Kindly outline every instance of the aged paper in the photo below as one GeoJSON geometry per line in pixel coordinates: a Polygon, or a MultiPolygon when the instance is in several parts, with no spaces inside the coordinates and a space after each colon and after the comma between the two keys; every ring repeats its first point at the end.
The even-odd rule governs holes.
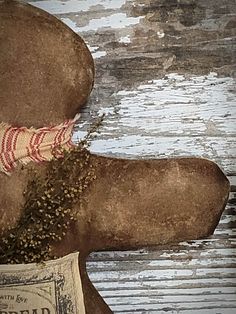
{"type": "Polygon", "coordinates": [[[42,264],[35,264],[0,265],[0,314],[85,314],[84,302],[80,275],[78,261],[79,253],[73,253],[61,258],[46,262],[42,264]]]}

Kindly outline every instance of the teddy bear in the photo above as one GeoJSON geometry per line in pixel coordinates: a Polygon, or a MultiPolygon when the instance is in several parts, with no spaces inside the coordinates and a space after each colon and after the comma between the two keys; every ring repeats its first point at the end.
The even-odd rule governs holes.
{"type": "Polygon", "coordinates": [[[82,38],[53,16],[32,6],[16,0],[0,0],[0,7],[0,162],[0,264],[18,264],[37,263],[65,256],[73,252],[79,252],[78,262],[83,294],[84,312],[89,314],[112,313],[90,281],[86,271],[86,259],[91,252],[105,250],[125,250],[167,244],[185,240],[198,239],[211,235],[218,223],[227,201],[229,192],[229,183],[225,175],[214,162],[201,158],[183,158],[136,160],[109,157],[90,153],[86,138],[75,145],[71,140],[74,126],[79,118],[79,112],[86,102],[93,87],[95,72],[93,58],[82,38]]]}

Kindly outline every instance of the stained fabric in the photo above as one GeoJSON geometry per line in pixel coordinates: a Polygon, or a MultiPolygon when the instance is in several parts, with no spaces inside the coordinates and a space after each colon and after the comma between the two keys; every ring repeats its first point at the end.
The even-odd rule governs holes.
{"type": "Polygon", "coordinates": [[[62,151],[70,149],[75,146],[72,142],[72,133],[75,123],[78,119],[80,115],[76,115],[74,119],[68,120],[58,125],[50,127],[43,127],[38,129],[22,127],[15,127],[5,123],[0,123],[0,171],[9,174],[14,170],[18,163],[25,164],[29,163],[31,161],[38,163],[44,161],[48,161],[55,157],[57,158],[63,155],[62,151]]]}
{"type": "Polygon", "coordinates": [[[0,265],[0,294],[4,296],[9,296],[0,301],[0,313],[30,313],[53,314],[85,314],[85,310],[84,297],[79,266],[79,251],[54,260],[46,261],[42,263],[14,264],[13,265],[7,264],[0,265]]]}

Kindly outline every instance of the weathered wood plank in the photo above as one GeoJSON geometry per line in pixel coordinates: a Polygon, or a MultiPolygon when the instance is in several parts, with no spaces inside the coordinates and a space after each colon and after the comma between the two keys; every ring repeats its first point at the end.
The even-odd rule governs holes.
{"type": "Polygon", "coordinates": [[[178,263],[174,260],[166,260],[168,259],[160,260],[146,260],[145,264],[143,260],[136,259],[132,261],[106,261],[98,263],[94,261],[89,263],[89,272],[101,272],[109,270],[110,271],[123,271],[128,269],[132,267],[135,268],[139,267],[142,263],[146,270],[158,269],[162,270],[171,269],[176,269],[177,265],[179,269],[185,269],[183,270],[196,268],[200,269],[205,267],[212,268],[227,267],[232,268],[236,268],[236,257],[229,257],[225,256],[224,259],[218,258],[193,258],[189,261],[183,261],[178,263]]]}
{"type": "Polygon", "coordinates": [[[191,136],[226,137],[234,136],[236,132],[236,101],[234,93],[235,82],[233,78],[219,78],[215,72],[205,76],[185,76],[172,73],[159,80],[153,80],[139,86],[134,90],[122,90],[115,94],[110,100],[110,106],[105,108],[101,108],[98,113],[107,113],[108,117],[105,121],[101,132],[105,139],[115,135],[117,138],[121,135],[132,134],[147,134],[151,137],[186,136],[191,136]]]}
{"type": "MultiPolygon", "coordinates": [[[[102,295],[104,290],[109,290],[113,291],[113,295],[116,295],[116,291],[121,291],[129,289],[130,291],[130,296],[132,297],[133,290],[140,289],[144,287],[149,290],[151,289],[155,289],[158,291],[165,291],[165,289],[184,289],[189,290],[197,288],[201,289],[204,288],[208,288],[210,291],[212,287],[217,287],[217,286],[221,287],[225,286],[226,287],[235,287],[235,278],[224,278],[220,279],[216,277],[216,278],[199,279],[195,281],[191,279],[181,280],[170,280],[166,281],[164,280],[160,281],[152,280],[144,281],[140,283],[140,279],[133,281],[122,281],[122,277],[119,282],[106,282],[106,284],[98,281],[95,285],[102,295]]],[[[127,301],[127,306],[129,303],[127,301]]],[[[151,299],[150,302],[151,304],[151,299]]]]}
{"type": "MultiPolygon", "coordinates": [[[[173,295],[169,297],[160,296],[162,297],[156,296],[152,296],[153,303],[155,303],[160,306],[161,304],[161,306],[172,303],[173,304],[178,303],[176,304],[181,303],[182,300],[181,297],[175,296],[173,295]]],[[[196,308],[196,306],[192,304],[199,302],[202,302],[202,296],[185,296],[185,302],[184,306],[182,304],[182,307],[186,306],[191,306],[192,309],[196,308]]],[[[147,303],[148,303],[147,297],[143,296],[138,296],[140,297],[136,297],[132,298],[132,303],[129,305],[135,305],[133,306],[141,305],[147,303]]],[[[219,301],[219,296],[217,295],[211,295],[209,300],[206,295],[205,297],[204,295],[204,302],[208,303],[208,302],[212,304],[215,301],[217,304],[219,301]]],[[[110,298],[110,303],[114,303],[114,306],[125,304],[125,296],[124,299],[118,298],[110,298]]],[[[230,294],[226,294],[225,293],[224,298],[226,302],[233,302],[236,300],[235,299],[234,295],[230,294]]]]}
{"type": "Polygon", "coordinates": [[[63,14],[83,12],[90,12],[95,11],[99,8],[101,11],[101,8],[105,10],[110,10],[118,9],[127,1],[123,0],[118,0],[114,1],[110,0],[99,0],[95,1],[91,0],[79,0],[69,0],[65,1],[51,0],[38,1],[38,0],[33,1],[31,0],[30,3],[45,10],[52,14],[63,14]]]}
{"type": "MultiPolygon", "coordinates": [[[[121,270],[120,274],[115,271],[109,270],[109,272],[105,272],[102,274],[99,272],[93,272],[90,276],[91,280],[95,283],[97,281],[101,281],[101,278],[104,283],[114,281],[118,281],[122,275],[123,281],[133,281],[138,278],[139,280],[144,281],[152,280],[154,278],[159,278],[155,281],[169,280],[173,280],[174,277],[177,280],[181,280],[188,279],[194,277],[195,280],[207,278],[217,278],[221,279],[226,277],[235,278],[236,282],[236,268],[222,268],[220,273],[218,269],[207,268],[199,269],[177,269],[179,268],[171,269],[157,269],[153,268],[151,269],[139,270],[137,277],[137,271],[133,271],[129,269],[125,271],[121,270]]],[[[226,256],[224,255],[228,253],[228,249],[227,251],[223,251],[221,256],[226,256]]]]}
{"type": "MultiPolygon", "coordinates": [[[[222,300],[224,301],[219,301],[205,302],[205,305],[203,305],[199,302],[194,302],[186,303],[183,305],[178,304],[173,304],[172,306],[165,304],[154,303],[145,305],[145,308],[146,313],[150,311],[150,310],[155,313],[159,313],[160,310],[167,312],[167,311],[172,312],[173,310],[178,313],[178,312],[182,312],[183,310],[187,310],[189,314],[193,310],[199,309],[202,314],[204,310],[213,309],[218,312],[216,313],[223,313],[225,312],[221,312],[221,309],[226,307],[227,308],[231,308],[231,314],[233,314],[234,313],[235,301],[226,301],[222,300]]],[[[132,304],[128,306],[126,310],[123,310],[123,305],[115,305],[114,304],[113,309],[115,313],[127,313],[127,311],[128,310],[132,313],[136,313],[138,309],[139,310],[144,311],[144,307],[141,303],[141,305],[134,305],[132,304]]]]}
{"type": "MultiPolygon", "coordinates": [[[[116,294],[115,292],[116,297],[122,297],[127,296],[125,297],[142,296],[157,296],[162,297],[170,296],[168,297],[176,296],[181,297],[186,296],[190,297],[191,296],[195,296],[195,295],[199,297],[203,295],[208,298],[212,295],[216,295],[219,294],[224,295],[228,295],[232,294],[235,295],[236,291],[236,287],[211,287],[211,289],[208,288],[210,287],[205,288],[201,288],[183,289],[175,288],[167,289],[169,288],[161,289],[148,289],[144,287],[136,289],[129,290],[127,286],[127,289],[117,290],[116,294]]],[[[107,290],[102,292],[104,297],[114,297],[114,292],[111,290],[107,290]]]]}
{"type": "MultiPolygon", "coordinates": [[[[198,310],[194,309],[188,310],[190,309],[184,310],[186,309],[181,309],[181,313],[192,314],[203,314],[201,313],[208,314],[234,314],[233,310],[230,308],[220,308],[219,310],[218,308],[216,313],[216,310],[216,309],[204,309],[204,313],[202,309],[198,309],[198,310]]],[[[180,311],[175,309],[173,309],[166,307],[163,311],[158,309],[158,314],[165,314],[169,312],[175,314],[180,313],[180,311]]],[[[147,313],[145,310],[138,310],[134,312],[134,310],[129,310],[131,311],[126,311],[120,312],[122,311],[116,311],[116,313],[136,313],[142,314],[147,313]]],[[[149,308],[148,312],[153,314],[157,312],[154,308],[154,310],[150,310],[149,308]]]]}

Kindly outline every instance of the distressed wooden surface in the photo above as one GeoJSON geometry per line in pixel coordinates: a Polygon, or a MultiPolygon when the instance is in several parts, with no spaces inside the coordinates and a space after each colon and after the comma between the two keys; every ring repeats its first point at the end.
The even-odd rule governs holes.
{"type": "Polygon", "coordinates": [[[111,306],[115,313],[163,313],[167,312],[174,313],[235,313],[236,279],[236,225],[235,206],[228,205],[219,225],[212,238],[195,241],[185,242],[165,248],[161,248],[153,250],[144,250],[133,252],[126,252],[94,253],[91,260],[88,264],[91,278],[97,288],[111,306]]]}
{"type": "MultiPolygon", "coordinates": [[[[55,15],[82,36],[88,45],[95,59],[96,69],[96,80],[94,89],[88,104],[84,109],[74,139],[82,136],[93,119],[102,113],[106,114],[101,131],[91,145],[91,150],[98,153],[133,158],[156,158],[186,156],[200,156],[216,161],[229,177],[232,185],[232,191],[236,191],[236,139],[235,57],[236,53],[236,4],[234,0],[221,1],[217,0],[84,0],[51,0],[47,1],[31,1],[31,3],[55,15]]],[[[93,282],[115,313],[236,313],[236,217],[235,196],[232,192],[230,201],[217,229],[212,237],[207,239],[177,244],[173,246],[132,252],[112,252],[94,253],[88,262],[88,269],[93,282]]]]}

